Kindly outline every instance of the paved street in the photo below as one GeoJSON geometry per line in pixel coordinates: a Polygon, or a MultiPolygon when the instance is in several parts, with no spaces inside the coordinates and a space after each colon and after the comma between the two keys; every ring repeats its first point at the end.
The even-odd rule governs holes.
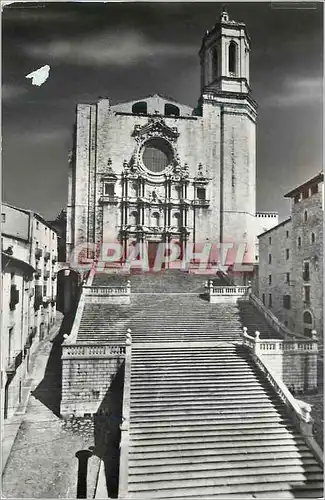
{"type": "MultiPolygon", "coordinates": [[[[35,359],[33,377],[35,381],[33,394],[30,398],[29,403],[6,466],[3,476],[2,498],[76,498],[78,483],[78,460],[75,455],[78,451],[87,449],[94,444],[94,435],[91,422],[80,419],[67,427],[58,417],[61,378],[60,369],[60,347],[62,336],[53,344],[46,340],[40,347],[39,354],[35,359]]],[[[88,463],[88,497],[92,498],[98,471],[99,463],[98,457],[91,456],[88,463]]],[[[85,477],[84,470],[79,475],[79,488],[84,489],[83,484],[85,477]]]]}

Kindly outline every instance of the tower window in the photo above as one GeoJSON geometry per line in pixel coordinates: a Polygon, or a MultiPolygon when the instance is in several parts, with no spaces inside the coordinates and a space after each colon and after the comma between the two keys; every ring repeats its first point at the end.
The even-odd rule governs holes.
{"type": "Polygon", "coordinates": [[[270,253],[268,256],[268,263],[271,264],[272,262],[272,256],[270,253]]]}
{"type": "Polygon", "coordinates": [[[272,294],[269,294],[269,303],[268,305],[271,309],[272,305],[272,294]]]}
{"type": "Polygon", "coordinates": [[[304,263],[303,280],[305,281],[309,281],[310,279],[310,271],[309,262],[304,262],[304,263]]]}
{"type": "Polygon", "coordinates": [[[290,253],[289,249],[286,249],[286,260],[288,260],[290,255],[290,253]]]}
{"type": "Polygon", "coordinates": [[[269,275],[268,280],[269,278],[269,285],[273,284],[272,283],[272,275],[269,275]]]}
{"type": "Polygon", "coordinates": [[[308,216],[307,210],[305,210],[304,213],[304,221],[307,222],[308,216]]]}
{"type": "Polygon", "coordinates": [[[145,102],[136,102],[132,107],[132,113],[137,114],[147,114],[147,103],[145,102]]]}
{"type": "Polygon", "coordinates": [[[167,103],[169,104],[165,104],[164,110],[164,114],[167,116],[173,116],[171,115],[178,116],[180,115],[180,111],[179,107],[176,106],[172,104],[167,103]]]}
{"type": "Polygon", "coordinates": [[[301,238],[299,235],[298,240],[298,248],[301,248],[301,238]]]}
{"type": "Polygon", "coordinates": [[[311,236],[311,243],[314,244],[315,242],[316,236],[315,238],[315,233],[312,233],[311,236]]]}
{"type": "Polygon", "coordinates": [[[234,74],[236,74],[236,70],[237,48],[237,44],[233,41],[231,41],[229,47],[229,73],[234,74]]]}

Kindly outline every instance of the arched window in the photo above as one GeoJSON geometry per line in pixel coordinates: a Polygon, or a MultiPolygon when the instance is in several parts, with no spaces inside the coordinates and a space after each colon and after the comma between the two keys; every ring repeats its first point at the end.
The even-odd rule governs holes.
{"type": "Polygon", "coordinates": [[[145,102],[136,102],[132,107],[132,113],[137,114],[147,114],[147,103],[145,102]]]}
{"type": "Polygon", "coordinates": [[[311,243],[314,244],[315,242],[316,236],[315,238],[315,233],[312,233],[311,236],[311,243]]]}
{"type": "Polygon", "coordinates": [[[160,214],[158,212],[154,212],[151,217],[152,221],[152,226],[157,227],[161,226],[160,225],[160,214]]]}
{"type": "Polygon", "coordinates": [[[137,225],[138,223],[138,213],[135,211],[134,211],[130,213],[129,220],[129,224],[132,225],[137,225]]]}
{"type": "Polygon", "coordinates": [[[308,214],[306,209],[304,212],[304,221],[306,222],[308,218],[308,214]]]}
{"type": "Polygon", "coordinates": [[[175,116],[179,116],[180,114],[180,109],[176,106],[172,104],[168,103],[166,103],[164,109],[164,113],[166,116],[170,116],[174,115],[175,116]]]}
{"type": "Polygon", "coordinates": [[[312,322],[312,316],[310,312],[309,311],[305,311],[303,314],[303,322],[306,324],[310,324],[311,326],[312,322]]]}
{"type": "Polygon", "coordinates": [[[229,63],[228,67],[229,69],[229,73],[234,74],[236,74],[237,56],[237,44],[233,41],[231,41],[229,45],[229,63]]]}
{"type": "Polygon", "coordinates": [[[219,68],[218,63],[219,65],[218,58],[218,52],[217,48],[213,48],[212,53],[212,74],[214,79],[218,77],[219,73],[219,68]]]}

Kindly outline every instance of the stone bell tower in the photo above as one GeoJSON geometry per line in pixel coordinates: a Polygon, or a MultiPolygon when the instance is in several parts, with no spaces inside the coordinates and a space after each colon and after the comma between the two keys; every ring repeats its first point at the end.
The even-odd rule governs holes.
{"type": "Polygon", "coordinates": [[[205,33],[199,53],[201,68],[201,92],[200,103],[203,119],[210,122],[214,130],[213,139],[217,152],[213,168],[214,176],[218,178],[220,219],[219,228],[220,242],[247,242],[247,262],[254,262],[256,195],[256,161],[255,157],[256,141],[256,117],[257,103],[252,99],[249,81],[249,66],[250,40],[244,23],[230,20],[228,12],[223,7],[220,17],[214,27],[205,33]]]}
{"type": "Polygon", "coordinates": [[[212,90],[226,92],[249,93],[249,64],[250,40],[246,30],[245,24],[230,20],[227,12],[224,7],[220,17],[220,21],[211,31],[207,31],[203,39],[202,46],[200,51],[201,67],[201,93],[205,90],[212,90]]]}

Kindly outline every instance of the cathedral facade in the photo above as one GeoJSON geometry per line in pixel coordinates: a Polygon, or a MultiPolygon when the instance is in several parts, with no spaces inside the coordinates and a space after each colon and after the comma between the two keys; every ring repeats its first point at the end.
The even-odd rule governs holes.
{"type": "Polygon", "coordinates": [[[188,255],[187,248],[200,248],[206,241],[217,244],[246,244],[245,263],[255,261],[256,223],[256,104],[251,95],[249,72],[250,40],[244,24],[230,20],[225,10],[214,28],[204,35],[199,53],[201,72],[201,93],[197,107],[193,108],[156,94],[143,99],[112,105],[109,99],[100,99],[96,104],[81,104],[77,105],[74,148],[70,160],[69,183],[69,195],[67,211],[67,258],[79,245],[98,245],[115,241],[121,244],[122,259],[127,259],[129,245],[136,245],[152,259],[160,243],[177,243],[181,259],[188,255]]]}

